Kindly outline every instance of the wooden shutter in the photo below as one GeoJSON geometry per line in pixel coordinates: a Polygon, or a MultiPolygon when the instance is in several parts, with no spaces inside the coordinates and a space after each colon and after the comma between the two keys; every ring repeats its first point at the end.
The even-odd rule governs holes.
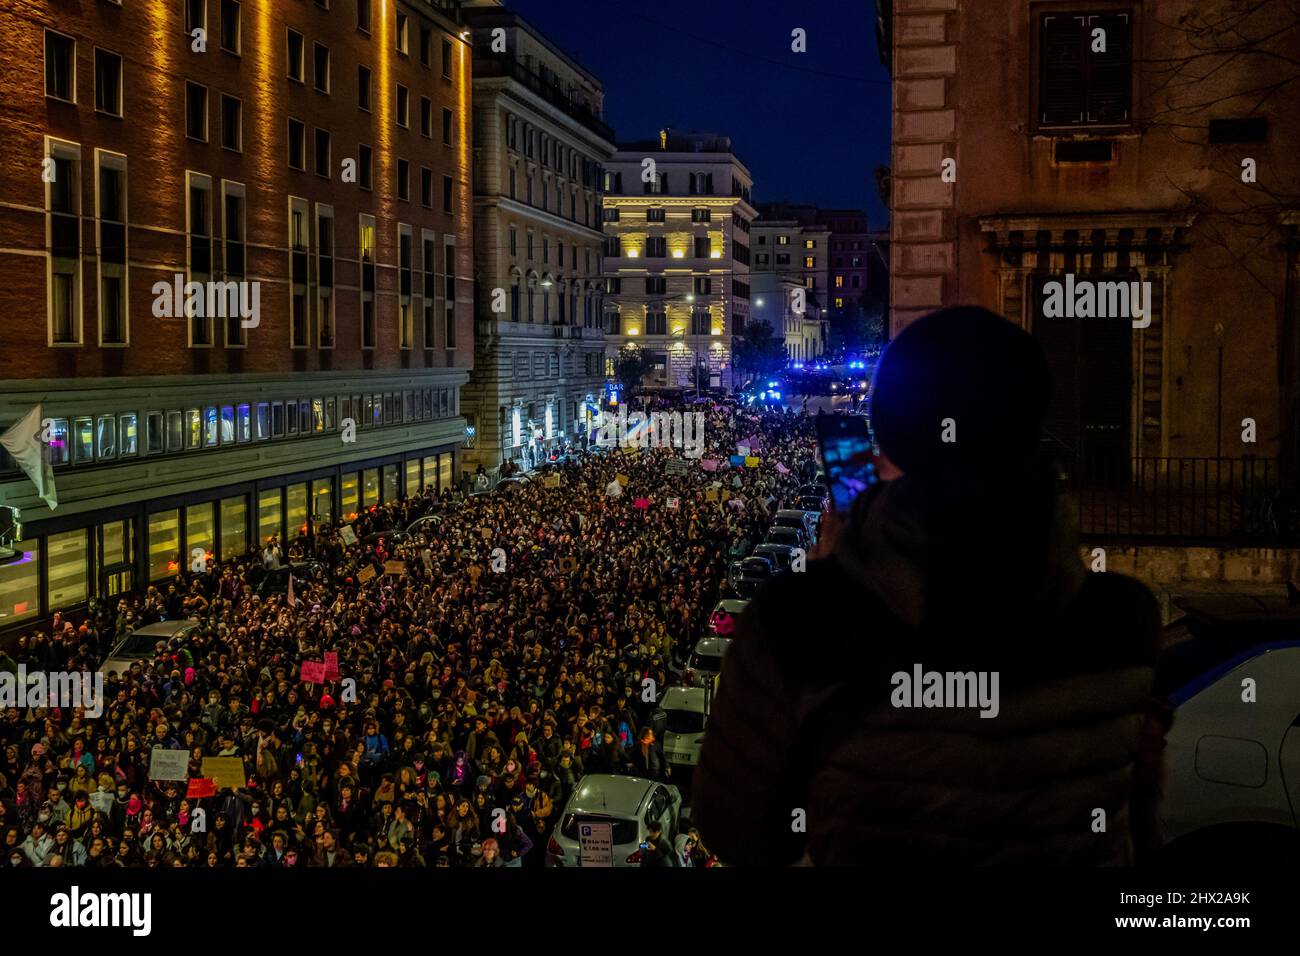
{"type": "Polygon", "coordinates": [[[1072,125],[1084,122],[1087,106],[1087,84],[1085,72],[1086,30],[1086,18],[1081,15],[1043,14],[1040,20],[1040,39],[1039,48],[1040,70],[1039,109],[1041,125],[1072,125]]]}
{"type": "Polygon", "coordinates": [[[1128,13],[1089,15],[1085,41],[1088,59],[1087,78],[1087,122],[1101,124],[1126,123],[1130,116],[1132,59],[1132,18],[1128,13]],[[1105,31],[1106,49],[1104,53],[1091,52],[1092,32],[1099,28],[1105,31]]]}

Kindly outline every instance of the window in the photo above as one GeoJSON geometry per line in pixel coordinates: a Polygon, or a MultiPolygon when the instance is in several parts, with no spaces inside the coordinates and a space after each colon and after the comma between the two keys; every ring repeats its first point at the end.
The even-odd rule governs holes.
{"type": "Polygon", "coordinates": [[[442,78],[450,80],[452,77],[452,67],[451,63],[452,55],[452,44],[450,40],[444,39],[442,42],[442,78]]]}
{"type": "Polygon", "coordinates": [[[645,333],[648,335],[662,335],[666,334],[666,313],[661,309],[656,309],[652,308],[647,310],[646,319],[646,328],[645,333]]]}
{"type": "Polygon", "coordinates": [[[366,349],[373,349],[375,344],[374,305],[375,281],[375,221],[373,216],[361,215],[359,219],[359,256],[361,263],[362,280],[361,299],[361,348],[366,349]]]}
{"type": "Polygon", "coordinates": [[[46,29],[44,36],[45,58],[45,96],[75,103],[75,39],[46,29]]]}
{"type": "Polygon", "coordinates": [[[661,223],[665,222],[666,210],[662,207],[654,207],[646,209],[646,223],[661,223]]]}
{"type": "Polygon", "coordinates": [[[317,204],[317,262],[318,308],[318,343],[320,348],[333,348],[335,344],[335,305],[333,292],[334,236],[332,207],[317,204]]]}
{"type": "MultiPolygon", "coordinates": [[[[188,261],[189,281],[194,281],[204,285],[213,278],[213,257],[212,183],[209,177],[193,173],[187,173],[187,207],[188,261]]],[[[190,347],[213,345],[211,316],[206,314],[207,308],[198,308],[189,318],[190,347]]]]}
{"type": "Polygon", "coordinates": [[[812,257],[804,257],[804,268],[815,268],[815,259],[812,257]]]}
{"type": "Polygon", "coordinates": [[[221,100],[222,124],[221,131],[222,144],[223,148],[237,152],[242,151],[242,103],[237,99],[222,93],[221,100]]]}
{"type": "Polygon", "coordinates": [[[431,66],[431,49],[432,31],[428,26],[421,25],[419,36],[419,56],[421,64],[426,67],[431,66]]]}
{"type": "Polygon", "coordinates": [[[421,97],[420,104],[420,116],[421,134],[426,137],[432,137],[432,104],[430,99],[426,97],[421,97]]]}
{"type": "Polygon", "coordinates": [[[137,456],[138,450],[137,415],[133,413],[125,413],[118,416],[118,423],[119,455],[124,458],[137,456]]]}
{"type": "Polygon", "coordinates": [[[235,407],[236,417],[235,423],[236,433],[236,440],[240,443],[248,443],[251,439],[251,425],[250,404],[243,403],[235,407]]]}
{"type": "Polygon", "coordinates": [[[180,570],[180,552],[179,513],[177,509],[149,515],[148,523],[148,554],[150,581],[157,581],[175,574],[180,570]]]}
{"type": "Polygon", "coordinates": [[[619,222],[620,211],[618,208],[602,208],[602,220],[605,222],[619,222]]]}
{"type": "Polygon", "coordinates": [[[409,200],[409,163],[406,159],[397,159],[397,172],[396,179],[397,195],[399,199],[405,201],[409,200]]]}
{"type": "Polygon", "coordinates": [[[704,295],[712,294],[712,277],[702,276],[704,277],[695,277],[694,282],[694,290],[695,294],[704,295]]]}
{"type": "Polygon", "coordinates": [[[305,199],[290,196],[289,217],[290,278],[289,314],[292,348],[305,348],[309,346],[309,316],[308,312],[309,292],[308,260],[309,248],[308,223],[308,205],[305,199]]]}
{"type": "Polygon", "coordinates": [[[695,258],[709,258],[711,253],[711,243],[708,236],[698,236],[694,238],[694,247],[693,252],[695,258]]]}
{"type": "Polygon", "coordinates": [[[207,88],[201,85],[186,81],[186,134],[188,138],[207,143],[207,88]]]}
{"type": "MultiPolygon", "coordinates": [[[[245,197],[244,187],[240,184],[223,181],[222,185],[223,199],[222,203],[223,221],[223,262],[226,281],[243,281],[246,276],[245,253],[246,248],[245,197]]],[[[246,344],[243,323],[239,310],[228,310],[226,325],[226,346],[242,346],[246,344]]]]}
{"type": "Polygon", "coordinates": [[[367,112],[371,111],[372,93],[372,75],[370,69],[358,64],[358,108],[367,112]]]}
{"type": "Polygon", "coordinates": [[[330,179],[331,161],[331,135],[328,131],[317,128],[315,132],[314,156],[315,174],[326,179],[330,179]]]}
{"type": "Polygon", "coordinates": [[[692,222],[697,223],[704,223],[711,222],[711,209],[707,208],[692,208],[692,222]]]}
{"type": "Polygon", "coordinates": [[[455,349],[457,345],[455,305],[456,305],[456,247],[453,241],[449,239],[444,239],[444,256],[445,336],[444,341],[446,349],[455,349]]]}
{"type": "Polygon", "coordinates": [[[99,326],[100,345],[127,345],[127,300],[126,157],[97,150],[95,159],[99,165],[97,194],[98,214],[99,326]]]}
{"type": "Polygon", "coordinates": [[[319,43],[313,43],[314,53],[314,86],[317,91],[328,94],[331,88],[330,77],[330,50],[319,43]]]}
{"type": "Polygon", "coordinates": [[[453,145],[453,112],[445,107],[442,111],[442,140],[445,145],[453,145]]]}
{"type": "Polygon", "coordinates": [[[292,540],[307,533],[308,504],[308,487],[306,482],[290,485],[285,489],[286,507],[286,525],[287,533],[292,540]]]}
{"type": "Polygon", "coordinates": [[[264,489],[259,492],[257,517],[258,521],[258,546],[265,545],[273,537],[282,537],[282,489],[264,489]]]}
{"type": "Polygon", "coordinates": [[[287,29],[287,77],[299,83],[305,82],[304,39],[303,35],[291,29],[287,29]]]}
{"type": "Polygon", "coordinates": [[[1131,15],[1127,13],[1081,14],[1052,12],[1041,14],[1039,25],[1039,71],[1038,118],[1040,126],[1083,126],[1124,124],[1130,120],[1132,60],[1132,40],[1131,15]],[[1103,30],[1105,52],[1095,52],[1094,33],[1103,30]]]}
{"type": "Polygon", "coordinates": [[[817,248],[816,240],[808,239],[804,241],[804,248],[809,250],[817,248]]]}
{"type": "Polygon", "coordinates": [[[604,238],[603,243],[603,255],[607,257],[612,257],[616,258],[622,256],[621,245],[621,240],[619,236],[609,236],[604,238]]]}
{"type": "Polygon", "coordinates": [[[399,223],[398,266],[399,283],[398,301],[399,347],[403,349],[413,348],[412,261],[412,231],[409,225],[399,223]]]}
{"type": "Polygon", "coordinates": [[[646,293],[650,295],[662,295],[666,293],[666,278],[662,276],[648,276],[646,279],[646,293]]]}
{"type": "Polygon", "coordinates": [[[395,94],[395,104],[396,122],[399,127],[405,128],[409,128],[409,91],[405,86],[397,84],[395,94]]]}
{"type": "Polygon", "coordinates": [[[196,29],[206,29],[207,24],[206,11],[206,0],[185,0],[186,28],[186,33],[192,35],[196,29]]]}
{"type": "Polygon", "coordinates": [[[652,236],[646,238],[646,249],[645,254],[647,258],[663,258],[667,255],[666,238],[661,236],[658,237],[652,236]]]}
{"type": "Polygon", "coordinates": [[[692,312],[692,322],[691,333],[695,335],[706,335],[710,333],[711,329],[711,317],[709,311],[704,308],[695,308],[692,312]]]}
{"type": "Polygon", "coordinates": [[[220,550],[219,561],[229,561],[240,557],[248,550],[247,539],[247,499],[243,496],[224,499],[220,502],[220,550]]]}
{"type": "Polygon", "coordinates": [[[426,167],[421,167],[421,204],[428,208],[432,208],[433,171],[426,167]]]}
{"type": "Polygon", "coordinates": [[[117,54],[105,50],[95,49],[95,107],[97,111],[120,117],[122,113],[122,58],[117,54]]]}
{"type": "Polygon", "coordinates": [[[371,5],[370,0],[357,0],[356,10],[357,16],[357,28],[366,33],[370,33],[371,23],[371,5]]]}
{"type": "Polygon", "coordinates": [[[396,48],[399,53],[406,54],[409,52],[409,19],[407,15],[397,11],[396,18],[396,29],[395,34],[396,44],[396,48]]]}
{"type": "Polygon", "coordinates": [[[358,148],[358,184],[361,189],[368,190],[372,189],[372,172],[373,160],[371,147],[361,143],[358,148]]]}
{"type": "Polygon", "coordinates": [[[443,180],[443,211],[447,213],[452,213],[453,191],[453,181],[451,177],[444,175],[443,180]]]}
{"type": "Polygon", "coordinates": [[[228,52],[237,54],[241,52],[240,37],[241,28],[240,19],[241,8],[239,3],[234,0],[221,0],[220,6],[221,18],[221,48],[228,52]]]}
{"type": "Polygon", "coordinates": [[[288,164],[290,168],[301,171],[306,171],[306,161],[305,126],[301,121],[290,118],[288,122],[288,164]]]}

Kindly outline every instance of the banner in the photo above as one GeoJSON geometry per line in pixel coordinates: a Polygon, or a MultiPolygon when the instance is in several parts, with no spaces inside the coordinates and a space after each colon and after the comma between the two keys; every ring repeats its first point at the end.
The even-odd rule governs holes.
{"type": "Polygon", "coordinates": [[[366,583],[372,580],[376,575],[376,571],[372,565],[366,565],[358,571],[357,578],[362,583],[366,583]]]}
{"type": "Polygon", "coordinates": [[[634,499],[634,507],[638,509],[648,509],[650,504],[649,498],[639,497],[634,499]]]}
{"type": "Polygon", "coordinates": [[[400,576],[406,574],[406,562],[403,560],[388,560],[385,562],[384,575],[395,575],[400,576]]]}
{"type": "Polygon", "coordinates": [[[746,456],[737,455],[729,456],[729,464],[734,467],[743,467],[746,460],[746,456]]]}
{"type": "Polygon", "coordinates": [[[242,757],[203,757],[201,765],[202,777],[212,779],[217,789],[231,788],[236,789],[246,788],[245,772],[242,757]]]}
{"type": "Polygon", "coordinates": [[[716,472],[719,466],[719,461],[711,459],[700,459],[700,464],[704,471],[709,472],[716,472]]]}
{"type": "Polygon", "coordinates": [[[169,749],[162,747],[154,747],[151,751],[149,770],[149,780],[182,781],[188,779],[188,769],[189,751],[182,749],[169,749]]]}
{"type": "Polygon", "coordinates": [[[684,476],[689,474],[689,466],[687,462],[681,459],[671,459],[666,462],[665,473],[672,476],[684,476]]]}
{"type": "Polygon", "coordinates": [[[324,653],[324,679],[327,680],[337,679],[340,675],[338,664],[338,652],[334,651],[330,651],[324,653]]]}
{"type": "Polygon", "coordinates": [[[206,778],[191,778],[188,783],[187,799],[195,799],[215,796],[218,791],[214,780],[206,778]]]}
{"type": "Polygon", "coordinates": [[[745,458],[744,462],[745,468],[755,468],[759,467],[760,461],[760,457],[750,456],[745,458]]]}

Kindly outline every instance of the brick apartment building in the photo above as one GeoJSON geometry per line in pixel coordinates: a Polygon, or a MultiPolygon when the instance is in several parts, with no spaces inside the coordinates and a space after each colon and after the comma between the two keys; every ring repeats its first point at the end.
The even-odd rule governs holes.
{"type": "Polygon", "coordinates": [[[455,480],[464,429],[459,396],[471,363],[470,53],[455,0],[359,0],[350,3],[217,0],[67,4],[5,0],[0,58],[6,65],[0,97],[0,380],[0,427],[7,427],[39,401],[48,420],[59,502],[52,513],[9,459],[0,461],[0,502],[22,508],[24,560],[0,568],[0,629],[167,577],[197,550],[224,560],[270,538],[297,539],[315,521],[336,521],[380,501],[455,480]],[[261,305],[256,321],[186,314],[158,293],[180,281],[238,283],[261,305]]]}
{"type": "Polygon", "coordinates": [[[1300,127],[1295,122],[1297,32],[1285,0],[1246,4],[1069,0],[879,0],[881,52],[894,78],[891,241],[892,333],[936,307],[976,302],[1000,312],[1038,336],[1049,355],[1058,388],[1048,428],[1079,485],[1104,489],[1082,512],[1086,533],[1129,542],[1178,540],[1190,544],[1300,540],[1300,531],[1279,507],[1296,471],[1300,377],[1298,232],[1300,221],[1300,127]],[[1146,322],[1052,318],[1045,305],[1051,282],[1069,274],[1091,281],[1150,282],[1146,322]]]}

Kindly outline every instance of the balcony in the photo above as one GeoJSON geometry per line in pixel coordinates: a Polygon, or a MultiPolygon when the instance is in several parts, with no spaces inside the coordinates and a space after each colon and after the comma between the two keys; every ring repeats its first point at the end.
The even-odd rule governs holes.
{"type": "Polygon", "coordinates": [[[1300,500],[1295,483],[1284,478],[1276,458],[1126,458],[1106,455],[1087,462],[1076,458],[1062,467],[1078,509],[1080,533],[1085,541],[1182,545],[1229,545],[1267,547],[1300,545],[1300,500]]]}
{"type": "Polygon", "coordinates": [[[541,77],[527,69],[514,58],[493,55],[475,59],[473,66],[475,78],[507,77],[516,81],[604,139],[612,143],[615,135],[613,130],[585,105],[573,99],[570,94],[556,84],[545,82],[541,77]]]}

